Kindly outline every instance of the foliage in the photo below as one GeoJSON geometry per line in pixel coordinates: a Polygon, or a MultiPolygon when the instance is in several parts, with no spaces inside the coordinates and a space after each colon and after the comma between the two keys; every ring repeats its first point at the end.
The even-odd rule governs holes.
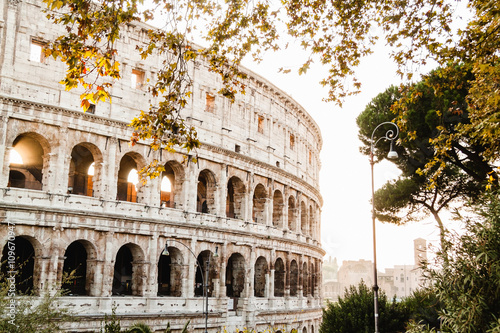
{"type": "MultiPolygon", "coordinates": [[[[350,286],[346,291],[344,297],[338,299],[338,303],[329,303],[326,309],[323,310],[323,318],[319,333],[374,332],[374,298],[373,291],[362,282],[357,286],[350,286]]],[[[379,292],[379,328],[380,332],[404,332],[405,323],[409,320],[409,314],[408,309],[405,303],[399,303],[394,300],[389,301],[384,292],[379,292]]]]}
{"type": "Polygon", "coordinates": [[[440,269],[435,270],[428,265],[426,269],[427,278],[433,283],[434,290],[443,308],[440,315],[444,332],[500,332],[500,326],[500,265],[500,201],[498,192],[488,193],[480,203],[470,206],[476,213],[472,217],[458,216],[465,224],[465,232],[461,235],[448,233],[440,251],[437,252],[436,265],[440,269]]]}
{"type": "Polygon", "coordinates": [[[151,333],[153,332],[149,326],[143,323],[136,323],[130,327],[127,331],[127,333],[151,333]]]}
{"type": "MultiPolygon", "coordinates": [[[[399,112],[398,123],[400,130],[399,146],[395,147],[400,158],[391,161],[403,172],[400,178],[385,185],[375,193],[375,206],[379,220],[397,223],[420,219],[429,214],[435,218],[442,233],[444,229],[439,213],[444,209],[449,208],[452,203],[475,198],[486,188],[486,180],[493,167],[482,157],[485,147],[472,143],[469,137],[459,134],[459,127],[470,122],[466,99],[469,83],[473,78],[471,74],[464,71],[463,67],[438,69],[425,76],[421,82],[409,85],[400,90],[393,86],[373,99],[356,120],[360,129],[360,138],[364,144],[363,152],[369,155],[372,129],[380,122],[395,120],[395,112],[399,112]],[[447,140],[450,147],[444,157],[437,142],[443,140],[443,132],[453,133],[447,140]],[[460,73],[460,83],[451,81],[445,74],[453,70],[460,73]],[[445,87],[438,94],[435,89],[436,86],[445,87]]],[[[378,160],[388,151],[387,143],[381,143],[374,152],[378,160]]],[[[455,81],[459,76],[457,72],[455,81]]]]}
{"type": "Polygon", "coordinates": [[[14,267],[7,261],[1,263],[0,268],[0,332],[17,333],[49,333],[62,332],[61,326],[65,322],[75,321],[77,318],[66,308],[62,308],[58,302],[58,298],[64,295],[64,291],[59,291],[51,294],[48,290],[44,290],[41,297],[36,295],[33,290],[26,293],[21,293],[17,288],[26,281],[16,281],[16,276],[10,274],[22,271],[27,262],[17,262],[19,258],[16,258],[16,263],[14,267]]]}
{"type": "Polygon", "coordinates": [[[112,308],[112,312],[110,316],[109,317],[106,313],[105,315],[104,322],[103,321],[104,327],[100,329],[101,333],[120,333],[122,332],[121,328],[121,324],[119,319],[116,315],[116,305],[117,304],[113,303],[112,308]]]}
{"type": "MultiPolygon", "coordinates": [[[[468,25],[455,23],[461,21],[456,2],[440,0],[385,0],[282,1],[278,3],[231,0],[222,3],[218,1],[154,0],[149,8],[142,6],[142,0],[43,0],[48,7],[47,16],[56,23],[66,27],[65,33],[58,37],[46,51],[46,55],[60,59],[67,64],[67,73],[62,82],[68,90],[81,85],[86,90],[81,96],[84,109],[92,103],[109,99],[109,91],[114,81],[121,78],[121,68],[117,60],[118,52],[116,44],[122,29],[159,18],[163,24],[162,29],[146,27],[146,36],[136,48],[142,58],[159,55],[164,59],[157,76],[147,87],[153,101],[149,108],[132,121],[134,132],[132,143],[148,139],[152,148],[172,150],[182,147],[189,151],[199,146],[195,129],[186,125],[180,113],[192,96],[192,81],[188,69],[197,61],[204,61],[210,70],[220,75],[223,84],[219,93],[233,101],[237,92],[244,92],[246,75],[239,70],[239,64],[247,55],[258,61],[266,51],[286,48],[290,39],[303,47],[307,55],[298,70],[299,74],[305,73],[314,61],[328,67],[327,73],[321,83],[330,88],[327,100],[341,104],[345,97],[359,92],[360,85],[355,76],[355,69],[361,58],[371,53],[377,39],[381,36],[392,49],[391,56],[399,67],[398,73],[411,79],[413,64],[426,64],[430,58],[443,67],[449,64],[465,64],[475,75],[467,92],[473,114],[470,127],[462,129],[478,134],[473,138],[481,143],[495,144],[495,121],[498,117],[498,99],[495,92],[498,86],[498,39],[499,5],[497,1],[473,0],[468,1],[471,18],[468,25]],[[200,48],[189,41],[195,36],[201,36],[207,45],[200,48]],[[481,121],[485,116],[490,119],[486,127],[481,121]],[[481,94],[483,90],[488,92],[486,100],[481,94]]],[[[156,176],[162,167],[153,164],[143,171],[145,175],[156,176]]],[[[485,152],[493,161],[499,149],[492,149],[485,152]]],[[[443,141],[438,141],[446,153],[448,148],[443,141]]],[[[448,76],[452,81],[456,72],[449,72],[448,76]]],[[[282,72],[289,72],[290,68],[282,68],[282,72]]],[[[433,86],[438,91],[443,87],[433,86]]]]}
{"type": "Polygon", "coordinates": [[[40,297],[34,296],[23,296],[11,297],[8,293],[8,288],[3,283],[0,293],[0,332],[19,333],[47,333],[62,332],[61,324],[75,320],[74,316],[65,308],[59,307],[57,300],[60,294],[51,295],[47,293],[40,297]],[[16,315],[10,316],[12,309],[16,315]]]}

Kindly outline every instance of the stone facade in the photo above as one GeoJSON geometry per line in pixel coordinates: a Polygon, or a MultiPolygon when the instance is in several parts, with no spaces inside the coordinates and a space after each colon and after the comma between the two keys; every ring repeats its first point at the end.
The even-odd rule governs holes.
{"type": "Polygon", "coordinates": [[[155,330],[164,329],[168,321],[176,331],[190,318],[190,331],[202,331],[204,327],[204,280],[208,286],[209,332],[246,326],[262,331],[270,326],[317,333],[321,319],[322,251],[320,243],[320,211],[322,203],[318,182],[322,141],[319,127],[303,108],[279,89],[258,75],[248,72],[247,93],[239,96],[234,104],[215,94],[221,82],[201,61],[190,68],[195,83],[193,96],[183,115],[197,129],[202,146],[197,150],[198,160],[194,164],[182,149],[176,153],[154,152],[145,143],[128,146],[131,130],[126,124],[151,101],[144,86],[148,79],[154,80],[161,59],[153,57],[143,61],[134,50],[144,37],[145,25],[129,26],[123,31],[119,44],[123,79],[113,85],[111,104],[100,103],[85,114],[80,109],[79,90],[65,91],[59,83],[65,73],[63,64],[40,56],[40,47],[59,33],[61,28],[51,25],[45,18],[40,0],[8,1],[0,4],[0,222],[0,238],[5,259],[9,225],[14,226],[16,253],[25,264],[18,279],[18,291],[52,292],[61,286],[63,274],[75,270],[77,278],[64,286],[71,294],[61,298],[61,303],[78,313],[82,320],[67,328],[75,332],[97,331],[105,313],[110,314],[113,303],[124,327],[138,321],[146,322],[155,330]],[[166,167],[161,177],[137,185],[129,176],[156,158],[166,167]],[[167,243],[169,255],[161,255],[167,243]]]}

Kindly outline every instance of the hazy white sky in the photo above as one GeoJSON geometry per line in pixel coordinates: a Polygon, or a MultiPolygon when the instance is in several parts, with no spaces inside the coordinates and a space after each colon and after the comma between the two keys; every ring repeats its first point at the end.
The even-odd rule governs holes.
{"type": "MultiPolygon", "coordinates": [[[[321,102],[328,92],[318,84],[325,68],[313,67],[304,77],[293,74],[276,74],[276,68],[284,65],[299,66],[301,61],[298,56],[295,64],[290,62],[294,59],[293,54],[267,54],[264,63],[259,65],[244,64],[248,67],[269,80],[289,94],[309,112],[320,126],[324,142],[321,154],[322,167],[320,177],[320,188],[324,201],[322,212],[322,245],[328,256],[336,257],[340,266],[343,260],[355,260],[360,259],[373,260],[372,228],[370,199],[371,193],[370,167],[368,157],[359,152],[358,130],[355,120],[357,116],[371,99],[393,84],[397,84],[401,81],[395,74],[395,65],[391,62],[385,49],[381,47],[377,52],[364,60],[358,70],[358,77],[362,83],[362,93],[346,100],[342,109],[332,103],[321,102]]],[[[414,223],[403,227],[384,224],[377,222],[377,256],[378,268],[382,269],[399,264],[413,264],[413,239],[421,237],[435,243],[438,238],[436,229],[431,221],[414,223]]],[[[388,179],[396,178],[399,172],[390,162],[375,165],[375,188],[381,187],[388,179]]]]}

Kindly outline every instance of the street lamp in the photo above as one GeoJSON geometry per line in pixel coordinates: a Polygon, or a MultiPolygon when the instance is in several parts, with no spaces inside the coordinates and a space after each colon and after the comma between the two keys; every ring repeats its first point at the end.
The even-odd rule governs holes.
{"type": "Polygon", "coordinates": [[[378,308],[378,293],[377,268],[376,245],[376,221],[374,197],[374,148],[379,141],[383,139],[390,140],[390,150],[386,158],[393,159],[398,158],[397,152],[393,150],[393,142],[397,137],[399,133],[399,128],[395,123],[389,122],[383,122],[376,127],[373,131],[371,137],[370,157],[371,175],[372,206],[372,217],[373,239],[373,250],[374,262],[373,266],[374,282],[373,288],[374,294],[374,315],[375,333],[379,333],[378,326],[379,309],[378,308]],[[375,133],[380,127],[385,125],[389,125],[394,126],[395,129],[388,129],[384,136],[380,137],[375,143],[374,138],[375,133]]]}
{"type": "MultiPolygon", "coordinates": [[[[188,246],[181,242],[175,240],[171,240],[184,246],[194,257],[200,270],[202,278],[203,286],[203,294],[205,301],[204,311],[205,321],[205,333],[208,333],[208,289],[210,261],[212,256],[211,251],[206,262],[205,276],[204,277],[201,265],[198,259],[195,254],[188,246]]],[[[168,241],[166,241],[165,247],[161,254],[162,255],[169,256],[168,245],[168,241]]],[[[218,258],[218,246],[215,247],[215,252],[213,256],[214,258],[218,258]]]]}

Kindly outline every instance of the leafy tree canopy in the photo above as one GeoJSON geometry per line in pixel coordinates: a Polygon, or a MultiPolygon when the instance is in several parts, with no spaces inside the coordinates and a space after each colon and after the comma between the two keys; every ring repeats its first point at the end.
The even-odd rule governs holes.
{"type": "Polygon", "coordinates": [[[456,217],[465,224],[465,232],[460,235],[448,233],[445,239],[436,255],[436,264],[428,265],[425,270],[426,277],[431,283],[432,289],[442,305],[439,315],[442,320],[442,332],[490,332],[500,332],[500,204],[498,192],[489,193],[478,203],[468,206],[474,213],[456,217]]]}
{"type": "MultiPolygon", "coordinates": [[[[472,0],[467,2],[472,17],[468,25],[457,27],[451,26],[459,17],[457,10],[459,2],[438,0],[398,0],[314,1],[284,0],[280,2],[231,0],[223,2],[212,0],[151,0],[145,7],[142,0],[43,0],[48,8],[47,15],[53,21],[66,27],[65,32],[51,44],[45,53],[66,62],[68,72],[62,81],[68,90],[81,85],[86,89],[81,96],[84,109],[94,102],[110,99],[109,88],[121,75],[117,45],[121,30],[140,21],[148,22],[161,16],[162,29],[147,28],[147,39],[136,48],[143,58],[153,55],[161,55],[164,60],[156,78],[149,88],[152,97],[161,96],[161,101],[140,113],[131,123],[135,131],[132,142],[142,139],[151,139],[151,148],[172,150],[179,145],[189,150],[199,146],[195,129],[186,125],[179,114],[188,102],[192,92],[192,84],[188,69],[191,62],[203,59],[212,71],[220,75],[223,85],[219,92],[230,99],[245,88],[245,75],[237,68],[244,57],[250,56],[259,61],[265,51],[287,47],[280,42],[286,34],[299,43],[309,55],[298,71],[304,74],[314,60],[328,67],[326,77],[320,82],[330,89],[326,100],[341,103],[346,96],[359,92],[360,85],[355,76],[355,69],[362,57],[372,52],[373,46],[380,37],[392,48],[391,56],[398,65],[400,74],[411,78],[412,64],[425,64],[430,58],[441,65],[465,63],[475,75],[470,88],[470,100],[479,122],[486,116],[492,120],[497,119],[498,105],[496,95],[498,80],[499,6],[498,1],[472,0]],[[206,47],[199,47],[189,42],[193,36],[202,36],[206,47]],[[485,89],[491,98],[484,100],[480,94],[485,89]]],[[[484,134],[477,133],[476,140],[489,142],[494,125],[481,128],[484,134]]],[[[498,150],[488,151],[493,158],[498,150]]],[[[481,126],[473,120],[471,126],[481,126]]],[[[285,73],[290,69],[282,68],[285,73]]]]}
{"type": "MultiPolygon", "coordinates": [[[[344,296],[340,298],[337,303],[329,303],[327,307],[323,310],[323,318],[319,333],[374,332],[373,290],[367,287],[362,280],[359,285],[346,288],[344,296]]],[[[399,302],[395,300],[389,301],[384,291],[379,294],[379,312],[380,316],[379,325],[380,332],[404,332],[407,323],[411,320],[427,324],[431,327],[435,327],[438,323],[437,314],[436,300],[432,293],[423,291],[419,291],[414,293],[410,296],[399,302]]]]}
{"type": "MultiPolygon", "coordinates": [[[[391,87],[371,101],[357,119],[360,138],[363,143],[362,152],[369,155],[372,131],[380,122],[393,120],[397,116],[400,132],[399,145],[395,147],[400,157],[393,161],[403,173],[398,179],[387,183],[375,193],[375,206],[379,219],[396,223],[417,220],[426,215],[431,214],[437,222],[442,233],[444,229],[439,214],[442,209],[448,208],[451,203],[475,198],[486,188],[486,180],[494,167],[483,157],[485,147],[475,142],[466,133],[459,131],[463,126],[470,124],[469,113],[467,109],[467,96],[470,83],[475,77],[460,66],[456,68],[438,69],[425,76],[422,81],[399,88],[391,87]],[[451,133],[446,139],[448,147],[445,154],[438,142],[442,140],[444,132],[451,133]],[[456,72],[453,78],[447,75],[451,70],[456,72]],[[442,87],[440,92],[435,91],[437,86],[442,87]]],[[[375,152],[378,159],[382,159],[389,149],[386,143],[381,142],[375,152]]]]}

